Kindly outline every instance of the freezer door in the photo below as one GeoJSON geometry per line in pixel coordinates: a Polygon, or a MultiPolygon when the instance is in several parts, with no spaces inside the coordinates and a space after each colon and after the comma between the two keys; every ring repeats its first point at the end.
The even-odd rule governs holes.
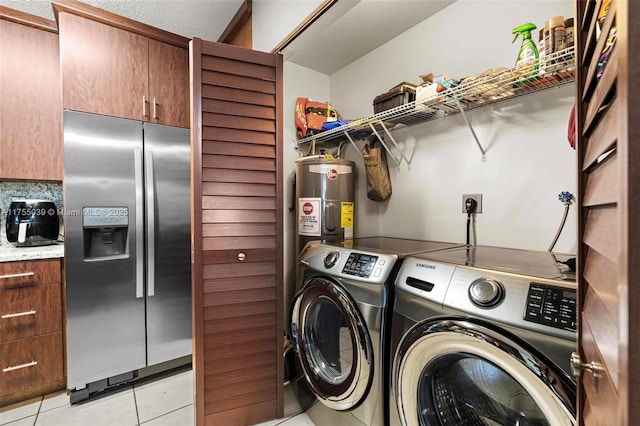
{"type": "Polygon", "coordinates": [[[191,270],[190,245],[190,130],[153,124],[144,123],[144,132],[145,182],[147,277],[147,317],[147,350],[148,364],[152,365],[191,354],[192,350],[191,317],[191,270]]]}
{"type": "Polygon", "coordinates": [[[137,236],[142,227],[143,215],[142,122],[69,111],[64,111],[64,204],[67,313],[67,368],[69,389],[83,389],[86,384],[141,368],[146,365],[145,341],[145,308],[143,270],[143,241],[137,236]]]}

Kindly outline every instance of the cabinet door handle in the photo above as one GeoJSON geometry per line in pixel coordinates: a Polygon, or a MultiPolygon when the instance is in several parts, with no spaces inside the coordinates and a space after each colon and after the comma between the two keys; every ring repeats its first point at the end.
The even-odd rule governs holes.
{"type": "Polygon", "coordinates": [[[153,117],[154,119],[158,119],[157,114],[157,105],[156,98],[153,98],[153,117]]]}
{"type": "Polygon", "coordinates": [[[0,275],[0,279],[7,279],[23,277],[34,276],[35,274],[35,272],[27,272],[23,273],[18,273],[14,274],[0,275]]]}
{"type": "Polygon", "coordinates": [[[38,362],[36,361],[32,361],[32,362],[20,365],[14,366],[9,366],[3,369],[2,371],[3,373],[20,369],[34,366],[38,364],[38,362]]]}
{"type": "Polygon", "coordinates": [[[37,314],[35,310],[29,310],[31,311],[19,312],[21,313],[6,314],[1,316],[2,319],[6,319],[11,318],[23,316],[33,315],[37,314]]]}
{"type": "Polygon", "coordinates": [[[146,117],[147,115],[146,106],[147,102],[146,97],[144,94],[142,97],[142,113],[143,117],[146,117]]]}

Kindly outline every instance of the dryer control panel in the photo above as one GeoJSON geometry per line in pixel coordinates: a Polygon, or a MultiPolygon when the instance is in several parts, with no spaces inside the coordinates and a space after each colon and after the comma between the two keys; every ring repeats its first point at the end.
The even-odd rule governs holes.
{"type": "Polygon", "coordinates": [[[557,328],[575,332],[576,330],[576,290],[541,283],[531,282],[529,287],[524,318],[525,320],[557,328]]]}
{"type": "MultiPolygon", "coordinates": [[[[369,278],[374,269],[374,267],[378,260],[378,256],[360,253],[352,252],[349,256],[345,265],[342,270],[343,274],[351,275],[360,277],[369,278]]],[[[380,267],[375,271],[379,275],[381,271],[380,267]]]]}

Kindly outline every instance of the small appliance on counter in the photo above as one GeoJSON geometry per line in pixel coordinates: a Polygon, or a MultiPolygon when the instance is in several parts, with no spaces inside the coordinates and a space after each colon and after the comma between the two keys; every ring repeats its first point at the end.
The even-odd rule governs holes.
{"type": "Polygon", "coordinates": [[[57,241],[59,233],[60,221],[57,209],[55,203],[49,200],[31,199],[16,199],[11,201],[9,208],[7,209],[6,224],[5,228],[7,241],[18,247],[29,247],[53,244],[57,241]]]}

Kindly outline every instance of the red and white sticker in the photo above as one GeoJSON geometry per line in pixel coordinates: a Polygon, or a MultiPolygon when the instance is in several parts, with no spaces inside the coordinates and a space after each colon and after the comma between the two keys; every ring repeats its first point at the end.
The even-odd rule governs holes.
{"type": "Polygon", "coordinates": [[[305,202],[302,207],[302,212],[306,215],[310,215],[312,214],[314,210],[313,205],[311,202],[305,202]]]}
{"type": "Polygon", "coordinates": [[[321,210],[321,198],[317,197],[312,198],[298,198],[298,234],[308,236],[321,236],[321,225],[322,221],[321,210]]]}
{"type": "Polygon", "coordinates": [[[334,168],[332,168],[327,171],[327,177],[331,180],[335,180],[338,176],[338,171],[334,168]]]}

